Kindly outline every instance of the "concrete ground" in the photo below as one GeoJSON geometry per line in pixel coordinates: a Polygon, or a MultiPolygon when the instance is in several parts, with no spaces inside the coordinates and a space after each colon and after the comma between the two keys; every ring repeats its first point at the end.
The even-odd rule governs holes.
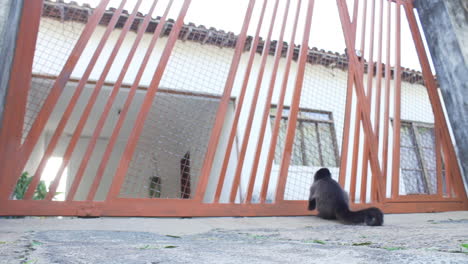
{"type": "Polygon", "coordinates": [[[42,218],[0,219],[0,263],[184,263],[373,263],[468,263],[468,249],[462,244],[468,244],[468,212],[446,212],[448,213],[386,215],[384,225],[380,227],[356,226],[343,225],[337,222],[323,220],[313,216],[295,217],[217,218],[100,218],[90,219],[68,218],[42,218]]]}

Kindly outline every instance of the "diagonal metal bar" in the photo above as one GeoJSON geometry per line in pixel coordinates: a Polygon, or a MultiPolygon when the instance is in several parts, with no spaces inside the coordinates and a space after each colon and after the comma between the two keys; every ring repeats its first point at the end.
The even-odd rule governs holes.
{"type": "MultiPolygon", "coordinates": [[[[64,155],[62,162],[52,183],[49,188],[49,191],[46,197],[47,200],[51,200],[55,195],[55,193],[61,179],[63,173],[70,160],[74,150],[81,136],[81,134],[96,102],[99,94],[102,88],[113,63],[119,51],[121,46],[135,19],[142,1],[143,0],[138,0],[134,7],[134,10],[128,18],[123,27],[105,66],[96,84],[77,125],[72,135],[64,155]]],[[[117,83],[122,82],[129,64],[134,55],[130,52],[127,56],[126,65],[122,69],[117,83]]],[[[105,120],[100,120],[101,122],[96,127],[90,143],[96,142],[102,128],[105,120]]],[[[119,89],[114,87],[114,98],[119,89]]],[[[107,109],[107,113],[110,109],[111,105],[108,104],[107,109]]],[[[102,114],[105,114],[106,110],[105,108],[102,114]]],[[[86,153],[89,157],[92,153],[86,153]]],[[[134,44],[133,53],[136,48],[134,44]]],[[[140,31],[141,36],[144,31],[140,31]]]]}
{"type": "Polygon", "coordinates": [[[310,35],[314,3],[314,0],[309,0],[306,16],[302,42],[299,56],[298,67],[295,83],[295,88],[293,93],[292,100],[287,128],[285,143],[284,149],[281,162],[278,183],[275,198],[275,202],[283,202],[287,177],[292,154],[292,150],[295,134],[297,122],[297,117],[299,109],[300,98],[302,89],[308,53],[308,46],[310,35]]]}
{"type": "MultiPolygon", "coordinates": [[[[373,175],[379,178],[379,181],[378,198],[383,191],[381,175],[382,175],[378,159],[378,155],[376,147],[376,138],[372,128],[372,125],[370,119],[370,107],[365,95],[363,81],[363,70],[355,53],[351,52],[349,54],[350,66],[354,68],[355,86],[358,102],[362,110],[361,113],[361,119],[363,123],[364,132],[371,142],[370,147],[370,159],[373,175]]],[[[347,49],[352,51],[356,49],[351,37],[352,30],[351,29],[350,18],[347,6],[345,0],[337,0],[337,3],[347,49]]]]}
{"type": "Polygon", "coordinates": [[[123,154],[119,163],[119,166],[113,179],[113,181],[107,196],[106,200],[113,200],[117,198],[121,187],[125,178],[131,160],[135,151],[137,143],[143,129],[145,121],[149,113],[161,80],[171,54],[183,25],[184,19],[192,0],[185,0],[182,6],[177,19],[171,31],[155,72],[152,79],[137,117],[123,154]]]}
{"type": "MultiPolygon", "coordinates": [[[[263,48],[263,52],[260,64],[260,68],[256,79],[256,83],[254,92],[249,111],[249,115],[244,133],[241,149],[239,155],[236,169],[230,195],[230,202],[234,203],[239,186],[242,172],[247,149],[250,137],[251,130],[260,91],[266,64],[271,44],[271,38],[274,26],[274,22],[276,18],[276,16],[279,2],[280,1],[276,0],[271,21],[270,22],[270,26],[266,41],[263,48]]],[[[252,177],[249,183],[253,188],[254,183],[252,177]]]]}
{"type": "MultiPolygon", "coordinates": [[[[44,171],[46,165],[56,146],[75,107],[86,83],[104,47],[106,42],[118,21],[123,10],[126,0],[123,0],[109,23],[107,28],[94,54],[73,95],[54,133],[42,158],[24,197],[26,199],[31,199],[36,189],[43,171],[44,171]]],[[[43,109],[47,107],[53,108],[55,105],[47,105],[47,99],[44,103],[43,109]]],[[[74,54],[70,55],[74,57],[74,54]]]]}

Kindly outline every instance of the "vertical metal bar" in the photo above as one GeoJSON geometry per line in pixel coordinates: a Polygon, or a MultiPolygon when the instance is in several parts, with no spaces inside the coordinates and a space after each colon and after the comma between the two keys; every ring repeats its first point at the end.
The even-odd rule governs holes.
{"type": "Polygon", "coordinates": [[[108,99],[100,118],[94,131],[91,139],[88,145],[77,172],[75,176],[68,195],[67,196],[67,200],[71,200],[74,196],[84,174],[85,170],[93,152],[98,138],[101,132],[108,115],[110,111],[111,107],[114,102],[127,71],[130,64],[133,58],[135,52],[145,32],[151,18],[151,16],[158,1],[159,0],[154,0],[152,5],[150,9],[138,31],[137,36],[131,49],[128,55],[121,72],[118,78],[108,99]]]}
{"type": "MultiPolygon", "coordinates": [[[[138,0],[131,15],[130,15],[121,31],[119,36],[109,57],[99,79],[96,84],[77,125],[73,133],[64,155],[63,156],[63,160],[53,181],[49,188],[49,191],[46,197],[46,200],[51,200],[54,196],[62,175],[71,158],[71,156],[78,142],[82,132],[100,92],[104,84],[106,78],[123,42],[138,12],[138,8],[139,8],[143,0],[138,0]]],[[[96,142],[100,132],[92,136],[96,138],[90,140],[90,144],[93,140],[96,142]]],[[[127,62],[131,62],[132,54],[127,54],[127,62]]],[[[97,124],[102,128],[105,120],[102,120],[102,124],[97,124]]],[[[120,75],[126,71],[125,65],[120,75]]],[[[123,79],[123,75],[118,77],[122,77],[122,80],[117,80],[121,82],[123,79]]],[[[108,111],[112,105],[108,105],[108,111]]],[[[117,94],[118,88],[114,89],[117,94]]],[[[96,126],[95,132],[98,130],[96,126]]]]}
{"type": "MultiPolygon", "coordinates": [[[[375,135],[373,131],[369,113],[370,113],[370,108],[368,102],[367,104],[366,96],[364,92],[363,75],[363,70],[355,53],[351,53],[350,60],[350,65],[355,68],[354,76],[355,80],[355,85],[358,101],[363,110],[361,113],[361,118],[366,136],[370,137],[372,144],[370,144],[370,154],[372,173],[381,179],[381,172],[380,165],[378,161],[378,155],[375,143],[376,141],[375,135]]],[[[337,0],[337,3],[344,35],[345,37],[346,45],[349,50],[354,50],[355,48],[354,44],[352,41],[351,35],[352,31],[350,22],[350,18],[346,3],[344,0],[337,0]]],[[[379,182],[378,195],[382,194],[382,187],[381,182],[379,182]]]]}
{"type": "Polygon", "coordinates": [[[388,156],[389,134],[389,128],[390,120],[389,116],[390,108],[389,110],[390,102],[390,92],[391,76],[390,71],[391,67],[390,62],[391,51],[390,48],[391,38],[390,34],[391,30],[391,2],[387,0],[387,23],[386,50],[385,77],[385,89],[384,110],[383,139],[382,164],[383,180],[386,186],[387,181],[388,165],[388,156]]]}
{"type": "Polygon", "coordinates": [[[113,181],[107,196],[106,200],[115,199],[118,195],[123,182],[140,136],[143,129],[146,118],[150,110],[161,79],[170,57],[172,51],[178,38],[180,32],[183,25],[183,21],[192,0],[185,0],[175,23],[168,38],[166,46],[161,56],[160,60],[145,97],[135,122],[135,126],[134,126],[121,159],[113,181]]]}
{"type": "Polygon", "coordinates": [[[257,27],[256,33],[252,44],[246,69],[245,70],[244,77],[235,112],[233,122],[231,128],[225,153],[218,181],[217,188],[215,192],[214,202],[218,204],[224,184],[224,183],[231,154],[234,141],[236,137],[237,132],[237,128],[243,104],[247,87],[250,77],[252,67],[257,49],[259,42],[260,37],[259,37],[268,1],[264,1],[262,7],[260,16],[257,27]]]}
{"type": "MultiPolygon", "coordinates": [[[[96,174],[87,196],[89,200],[93,200],[103,176],[112,152],[113,150],[119,134],[129,110],[131,104],[135,95],[142,77],[152,53],[166,22],[167,16],[174,0],[170,0],[163,15],[160,20],[154,32],[151,40],[139,69],[123,107],[122,108],[116,125],[115,126],[104,153],[100,163],[96,174]]],[[[67,196],[67,200],[73,199],[81,179],[74,185],[70,189],[69,195],[67,196]]]]}
{"type": "Polygon", "coordinates": [[[266,127],[270,114],[271,102],[274,89],[275,85],[276,78],[279,66],[279,62],[282,56],[283,42],[284,34],[286,26],[290,3],[290,0],[288,0],[285,7],[280,35],[278,40],[276,50],[273,69],[271,74],[268,93],[265,102],[264,110],[258,139],[256,149],[252,170],[250,175],[250,179],[246,198],[246,202],[250,203],[251,199],[259,162],[263,144],[266,127]]]}
{"type": "Polygon", "coordinates": [[[309,0],[308,5],[302,43],[299,56],[297,73],[295,81],[295,88],[293,94],[287,129],[284,149],[282,157],[278,182],[276,193],[276,201],[280,202],[284,200],[284,195],[287,177],[292,154],[292,150],[296,127],[297,115],[299,110],[299,106],[306,65],[308,53],[308,45],[312,20],[314,0],[309,0]]]}
{"type": "Polygon", "coordinates": [[[435,123],[434,130],[435,144],[436,164],[437,190],[437,194],[439,197],[443,197],[443,188],[442,169],[442,165],[441,148],[440,144],[441,144],[439,127],[437,123],[435,123]]]}
{"type": "Polygon", "coordinates": [[[298,0],[296,10],[294,22],[291,37],[289,44],[287,57],[286,62],[285,70],[283,76],[283,80],[281,85],[281,89],[276,112],[274,125],[272,131],[272,135],[270,139],[270,145],[268,153],[267,161],[263,179],[262,187],[260,197],[260,202],[264,203],[266,199],[269,184],[273,162],[275,154],[277,142],[283,109],[287,85],[288,83],[290,70],[295,48],[294,39],[295,39],[300,10],[302,0],[298,0]]]}
{"type": "MultiPolygon", "coordinates": [[[[94,53],[92,58],[75,91],[71,99],[69,104],[64,112],[60,121],[52,137],[35,173],[28,189],[25,194],[25,199],[31,199],[38,184],[42,173],[59,140],[62,133],[76,105],[86,83],[107,40],[119,19],[123,9],[126,0],[122,0],[121,4],[114,14],[99,44],[94,53]]],[[[46,105],[47,101],[46,101],[43,106],[52,108],[56,105],[46,105]]]]}
{"type": "MultiPolygon", "coordinates": [[[[380,141],[380,119],[381,113],[380,106],[381,102],[382,82],[382,51],[383,29],[383,1],[380,1],[379,16],[379,22],[378,45],[378,50],[377,69],[376,76],[377,74],[376,88],[375,107],[374,114],[375,112],[374,119],[374,129],[377,139],[377,148],[379,151],[380,141]]],[[[377,194],[375,190],[377,189],[377,178],[372,176],[372,193],[371,197],[373,202],[377,201],[377,194]]],[[[383,193],[383,198],[387,197],[386,196],[386,183],[384,180],[383,184],[384,188],[383,193]]]]}
{"type": "MultiPolygon", "coordinates": [[[[361,27],[361,43],[360,50],[362,54],[362,59],[364,59],[365,50],[366,34],[365,35],[366,31],[367,15],[367,0],[364,0],[363,9],[363,16],[361,27]]],[[[364,66],[364,63],[363,64],[364,66]]]]}
{"type": "Polygon", "coordinates": [[[24,1],[22,11],[21,19],[18,29],[14,59],[12,65],[8,87],[8,92],[6,96],[2,124],[0,124],[0,153],[2,156],[0,170],[0,199],[5,200],[9,198],[13,190],[17,180],[20,176],[19,165],[16,161],[21,156],[19,152],[20,148],[28,95],[31,84],[31,75],[34,56],[42,9],[42,1],[24,1]],[[12,161],[6,157],[14,158],[15,162],[12,161]]]}
{"type": "MultiPolygon", "coordinates": [[[[222,129],[224,119],[226,115],[232,89],[245,43],[247,31],[255,4],[255,0],[250,0],[249,5],[246,11],[242,28],[236,44],[235,51],[223,93],[218,109],[213,128],[211,132],[210,139],[200,175],[201,175],[196,189],[195,200],[202,201],[205,193],[212,167],[220,136],[222,129]]],[[[252,46],[253,48],[257,46],[252,46]]]]}
{"type": "MultiPolygon", "coordinates": [[[[339,180],[339,184],[344,188],[345,186],[347,170],[347,165],[349,146],[349,135],[351,120],[351,113],[352,99],[354,80],[354,72],[352,71],[352,67],[348,67],[347,89],[345,109],[344,126],[343,131],[342,144],[341,155],[339,180]]],[[[353,16],[351,24],[351,29],[352,33],[350,34],[352,39],[351,41],[355,44],[356,40],[356,36],[358,8],[358,1],[356,0],[354,2],[353,16]]]]}
{"type": "Polygon", "coordinates": [[[395,70],[394,105],[393,142],[392,161],[393,165],[392,172],[392,197],[395,198],[399,195],[399,181],[400,175],[399,171],[400,167],[400,125],[401,103],[401,65],[400,67],[401,59],[401,21],[400,17],[401,9],[400,11],[401,4],[396,3],[396,17],[395,44],[396,48],[395,61],[395,70]]]}
{"type": "MultiPolygon", "coordinates": [[[[345,109],[344,124],[342,141],[341,156],[340,165],[339,184],[344,188],[346,180],[347,168],[347,164],[349,148],[349,142],[351,118],[351,113],[352,99],[354,80],[354,74],[352,71],[352,67],[348,67],[347,89],[345,109]]],[[[352,184],[351,187],[352,189],[352,184]]]]}
{"type": "MultiPolygon", "coordinates": [[[[234,203],[238,189],[239,185],[245,157],[250,137],[250,134],[255,113],[259,94],[263,80],[263,77],[267,60],[269,53],[271,42],[271,38],[274,26],[274,24],[279,3],[280,1],[276,0],[274,5],[273,14],[270,22],[270,26],[266,41],[263,48],[262,59],[261,58],[260,68],[257,76],[255,88],[249,111],[249,115],[244,133],[241,149],[239,155],[236,169],[230,195],[230,202],[234,203]]],[[[250,182],[252,186],[253,189],[254,182],[250,182]]]]}
{"type": "MultiPolygon", "coordinates": [[[[367,74],[368,74],[367,87],[367,96],[368,102],[372,110],[372,89],[374,74],[374,61],[373,57],[374,43],[374,35],[375,13],[375,0],[373,0],[371,6],[372,11],[371,20],[370,36],[369,41],[369,60],[367,74]]],[[[364,142],[362,165],[361,191],[360,198],[361,203],[366,203],[367,183],[368,168],[369,156],[369,142],[367,136],[364,142]]],[[[378,140],[378,134],[379,133],[375,132],[376,137],[378,140]]],[[[374,125],[375,128],[375,122],[374,125]]]]}
{"type": "MultiPolygon", "coordinates": [[[[355,198],[356,187],[357,181],[357,174],[359,154],[359,148],[361,137],[360,133],[361,123],[361,114],[362,110],[359,104],[356,104],[355,115],[354,138],[354,143],[352,161],[351,178],[350,195],[350,199],[354,204],[355,198]]],[[[367,13],[367,0],[365,0],[364,3],[362,24],[361,25],[361,45],[360,50],[362,55],[360,65],[364,70],[365,64],[364,60],[365,48],[366,37],[365,33],[366,31],[367,13]]],[[[370,92],[369,85],[367,88],[366,95],[368,96],[370,92]]],[[[361,184],[361,194],[364,187],[364,190],[366,186],[361,184]]],[[[364,171],[364,166],[361,170],[364,171]]]]}

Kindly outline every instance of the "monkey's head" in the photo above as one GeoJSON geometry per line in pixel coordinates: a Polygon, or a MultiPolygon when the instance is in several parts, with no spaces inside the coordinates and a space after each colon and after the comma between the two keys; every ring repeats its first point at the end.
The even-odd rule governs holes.
{"type": "Polygon", "coordinates": [[[315,173],[314,177],[314,181],[316,181],[327,178],[331,178],[331,174],[329,170],[329,169],[326,168],[322,168],[320,169],[315,173]]]}

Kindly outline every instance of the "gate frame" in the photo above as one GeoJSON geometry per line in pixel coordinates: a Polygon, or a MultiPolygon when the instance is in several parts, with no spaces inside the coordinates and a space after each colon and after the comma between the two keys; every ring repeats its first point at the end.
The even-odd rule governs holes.
{"type": "MultiPolygon", "coordinates": [[[[229,73],[219,107],[194,198],[186,199],[119,198],[118,193],[122,184],[140,133],[148,110],[165,69],[164,63],[158,66],[156,76],[151,83],[148,98],[139,115],[138,127],[133,131],[127,146],[107,197],[106,201],[74,201],[69,199],[65,201],[39,200],[10,200],[10,196],[20,171],[27,159],[36,141],[48,118],[36,120],[32,138],[21,145],[23,122],[28,93],[31,84],[32,66],[42,8],[42,1],[25,1],[18,34],[18,38],[6,102],[2,126],[0,133],[0,152],[3,157],[11,157],[15,162],[5,159],[0,162],[0,215],[127,216],[276,216],[316,214],[307,210],[307,201],[288,201],[283,198],[292,151],[297,116],[308,49],[307,45],[310,31],[314,4],[314,0],[309,0],[303,39],[298,61],[299,69],[296,77],[291,112],[286,137],[286,144],[281,161],[280,174],[275,203],[266,204],[263,190],[261,204],[246,202],[235,204],[231,196],[230,203],[204,203],[203,198],[208,182],[212,164],[222,127],[222,122],[227,111],[232,88],[242,52],[250,19],[256,0],[250,0],[229,73]]],[[[459,198],[445,198],[440,195],[399,195],[394,187],[391,199],[385,197],[385,177],[378,160],[378,143],[370,118],[371,107],[364,89],[364,67],[355,53],[349,52],[349,64],[347,97],[351,94],[354,85],[360,107],[359,116],[363,123],[366,144],[369,148],[369,159],[374,176],[372,192],[373,203],[350,204],[353,209],[375,206],[380,208],[386,213],[432,212],[452,210],[468,210],[468,200],[456,159],[450,158],[447,167],[452,170],[448,175],[459,198]]],[[[413,0],[389,0],[403,6],[406,13],[426,84],[429,97],[433,107],[437,133],[442,140],[438,146],[451,157],[456,157],[437,91],[437,87],[429,65],[427,56],[414,14],[413,0]]],[[[81,52],[84,48],[109,0],[103,0],[95,10],[93,18],[89,21],[76,46],[51,90],[52,96],[50,101],[58,100],[61,91],[68,80],[81,52]]],[[[352,21],[345,0],[336,0],[348,50],[355,50],[356,24],[356,7],[352,21]]],[[[349,139],[349,116],[352,111],[346,111],[345,130],[348,136],[344,138],[342,151],[347,150],[349,139]]],[[[168,42],[174,44],[183,21],[181,14],[168,42]]],[[[392,170],[393,187],[398,186],[398,170],[392,170]]],[[[166,64],[170,54],[171,48],[167,46],[163,56],[166,64]]],[[[344,168],[339,179],[340,185],[344,184],[344,168]]],[[[185,0],[184,13],[188,8],[191,0],[185,0]]],[[[346,159],[342,159],[341,166],[346,165],[346,159]]],[[[40,109],[50,113],[52,109],[40,109]]],[[[402,70],[397,60],[398,71],[402,70]]]]}

